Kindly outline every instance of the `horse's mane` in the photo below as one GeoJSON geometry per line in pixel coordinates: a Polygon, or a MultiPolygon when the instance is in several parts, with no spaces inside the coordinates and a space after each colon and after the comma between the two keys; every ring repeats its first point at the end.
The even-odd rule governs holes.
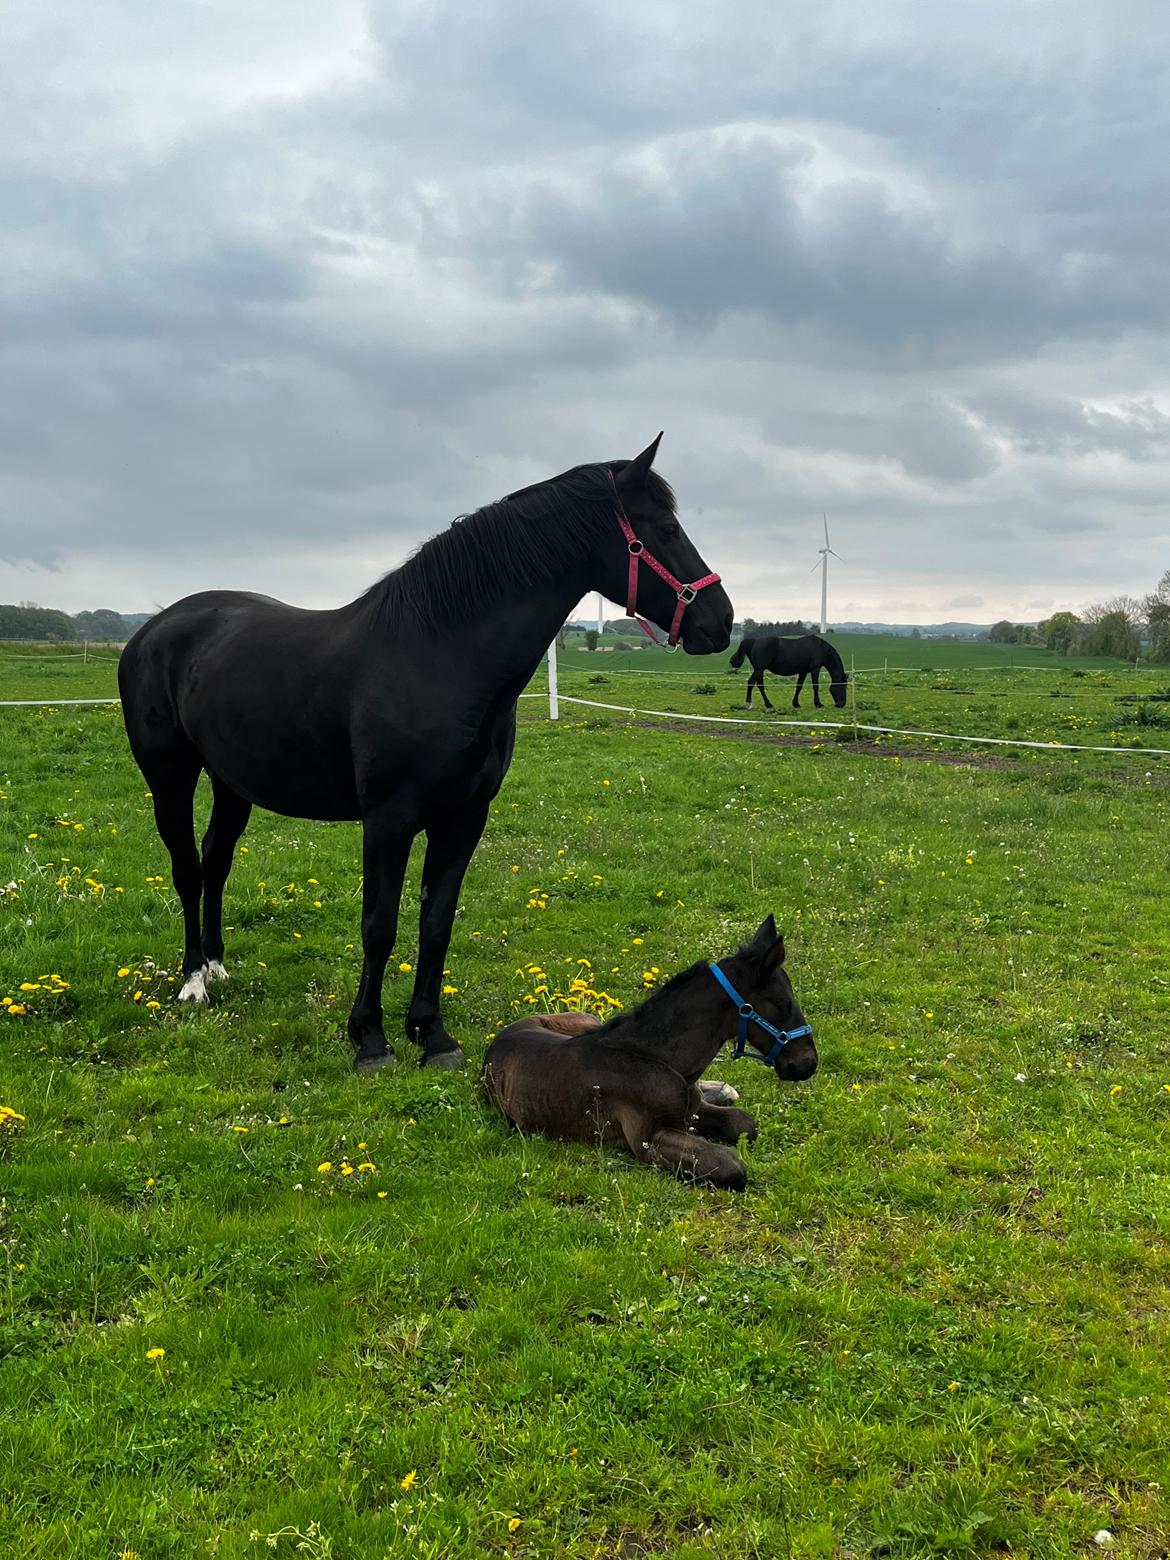
{"type": "MultiPolygon", "coordinates": [[[[369,610],[380,622],[400,622],[407,616],[423,627],[457,624],[500,600],[524,595],[560,578],[579,564],[613,521],[616,499],[610,475],[630,464],[624,460],[600,465],[584,465],[519,490],[453,521],[449,528],[426,541],[401,567],[388,573],[359,598],[355,606],[369,610]]],[[[645,488],[654,502],[675,511],[675,497],[668,483],[651,470],[645,488]]]]}
{"type": "Polygon", "coordinates": [[[845,672],[842,657],[834,645],[820,636],[809,636],[816,638],[817,643],[821,646],[825,665],[830,673],[831,682],[840,682],[845,680],[845,672]]]}
{"type": "MultiPolygon", "coordinates": [[[[589,1032],[589,1039],[602,1038],[609,1032],[622,1025],[633,1025],[634,1034],[626,1039],[636,1039],[637,1029],[656,1025],[661,1010],[678,992],[680,988],[700,974],[705,975],[713,981],[709,971],[710,961],[703,958],[673,976],[646,999],[635,1007],[616,1014],[599,1028],[589,1032]]],[[[752,951],[746,943],[737,950],[735,957],[745,956],[752,951]]]]}

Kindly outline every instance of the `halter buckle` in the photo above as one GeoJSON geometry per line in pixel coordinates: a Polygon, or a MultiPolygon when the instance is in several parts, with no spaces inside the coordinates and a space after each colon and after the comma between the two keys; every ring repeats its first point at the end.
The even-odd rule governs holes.
{"type": "Polygon", "coordinates": [[[687,606],[696,599],[697,592],[693,586],[689,585],[683,585],[679,590],[677,594],[677,600],[687,606]]]}
{"type": "Polygon", "coordinates": [[[643,543],[639,540],[635,538],[628,543],[628,548],[629,554],[633,557],[638,557],[643,551],[643,543]]]}

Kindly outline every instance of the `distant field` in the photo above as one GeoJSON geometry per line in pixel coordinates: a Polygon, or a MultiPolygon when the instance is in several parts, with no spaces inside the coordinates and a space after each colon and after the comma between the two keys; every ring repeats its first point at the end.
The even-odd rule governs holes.
{"type": "MultiPolygon", "coordinates": [[[[0,1491],[6,1560],[183,1560],[198,1555],[326,1560],[652,1557],[1069,1560],[1106,1527],[1122,1560],[1154,1560],[1170,1532],[1170,1192],[1170,866],[1165,759],[1004,753],[998,770],[840,747],[829,736],[782,748],[712,730],[654,731],[572,705],[558,727],[529,699],[515,763],[468,878],[449,958],[449,1019],[474,1064],[465,1074],[353,1074],[339,1029],[357,980],[359,831],[256,815],[228,890],[230,984],[206,1012],[175,1010],[179,928],[169,870],[115,708],[0,709],[0,1104],[15,1114],[0,1122],[0,1491]],[[744,1197],[696,1192],[613,1154],[516,1138],[478,1100],[473,1074],[489,1033],[580,972],[627,1006],[680,965],[724,952],[771,910],[789,934],[791,976],[817,1033],[823,1068],[807,1086],[782,1088],[749,1063],[721,1064],[761,1123],[744,1197]]],[[[882,712],[1043,731],[1073,712],[1099,731],[1157,678],[1116,668],[1035,674],[1004,668],[971,681],[905,669],[862,696],[882,712]]],[[[716,712],[737,708],[745,679],[708,662],[660,657],[652,679],[589,659],[561,681],[616,703],[643,698],[716,712]]],[[[112,694],[112,667],[59,659],[46,670],[0,660],[6,697],[112,694]]],[[[387,994],[392,1034],[401,1023],[415,954],[416,856],[387,994]]]]}

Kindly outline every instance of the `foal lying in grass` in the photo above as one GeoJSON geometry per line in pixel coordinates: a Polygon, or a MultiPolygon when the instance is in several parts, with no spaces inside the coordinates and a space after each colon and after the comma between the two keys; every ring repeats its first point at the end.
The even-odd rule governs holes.
{"type": "Polygon", "coordinates": [[[517,1129],[561,1140],[625,1145],[640,1161],[711,1187],[742,1191],[748,1181],[745,1166],[728,1144],[756,1137],[755,1121],[746,1111],[713,1101],[736,1095],[721,1085],[700,1085],[700,1076],[725,1042],[736,1040],[733,1058],[746,1054],[773,1067],[778,1079],[803,1080],[816,1071],[818,1053],[784,968],[785,945],[770,915],[747,946],[714,964],[699,962],[676,976],[640,1006],[603,1024],[589,1014],[532,1015],[504,1028],[486,1051],[481,1081],[489,1097],[517,1129]]]}

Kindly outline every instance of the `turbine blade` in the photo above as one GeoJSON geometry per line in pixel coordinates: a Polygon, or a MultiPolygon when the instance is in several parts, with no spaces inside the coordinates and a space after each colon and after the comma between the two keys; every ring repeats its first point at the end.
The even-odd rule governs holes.
{"type": "Polygon", "coordinates": [[[827,525],[827,514],[823,513],[823,517],[825,541],[826,548],[830,547],[827,525]]]}

